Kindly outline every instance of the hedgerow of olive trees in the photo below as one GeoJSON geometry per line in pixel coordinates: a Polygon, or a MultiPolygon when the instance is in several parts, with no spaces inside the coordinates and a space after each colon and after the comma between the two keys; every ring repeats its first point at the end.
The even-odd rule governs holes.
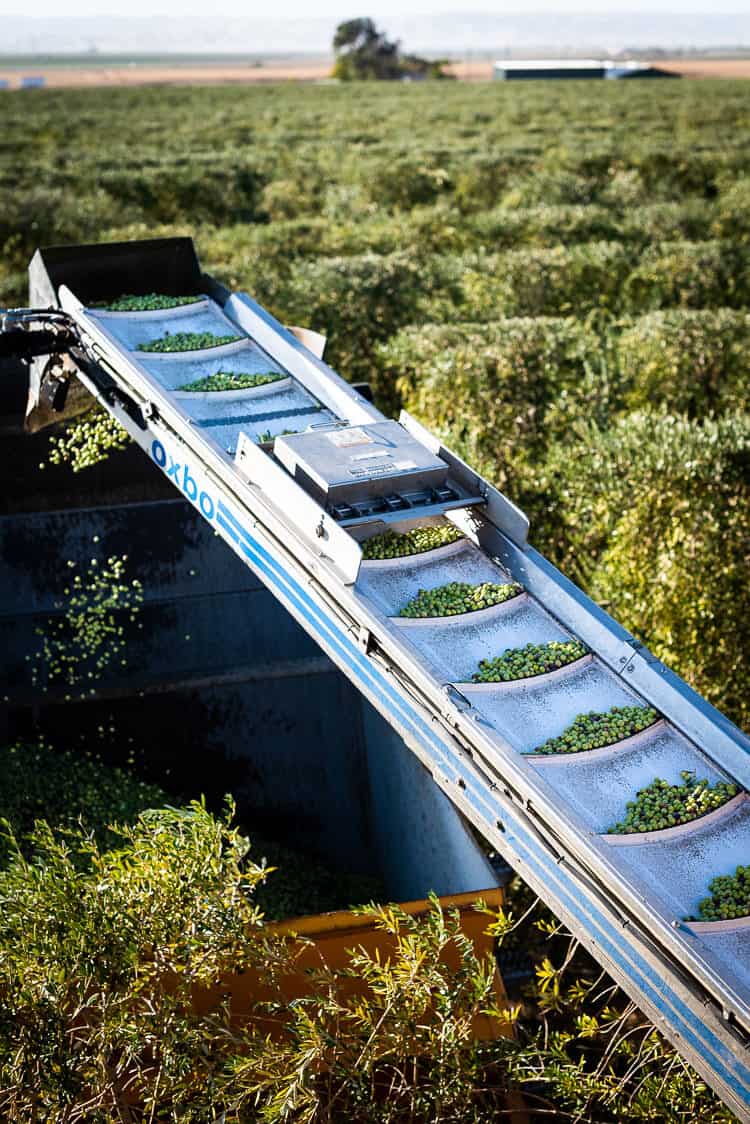
{"type": "Polygon", "coordinates": [[[51,1121],[135,1120],[141,1107],[149,1116],[187,1122],[210,1118],[215,1104],[213,1082],[222,1065],[220,1046],[214,1044],[226,1022],[221,1003],[212,1017],[202,1022],[189,1014],[194,989],[209,988],[222,973],[274,963],[271,945],[258,939],[262,922],[251,892],[264,873],[246,858],[249,844],[224,820],[215,820],[201,804],[183,810],[165,808],[143,813],[133,826],[121,828],[120,847],[105,852],[80,829],[61,836],[41,822],[31,837],[34,855],[26,860],[19,848],[0,878],[0,989],[4,997],[0,1017],[0,1107],[9,1121],[40,1119],[51,1121]]]}
{"type": "Polygon", "coordinates": [[[560,515],[567,544],[563,564],[577,562],[594,597],[648,644],[655,653],[742,726],[749,722],[747,653],[750,637],[746,608],[750,591],[749,540],[750,536],[750,421],[746,414],[727,414],[715,420],[693,421],[663,413],[640,412],[620,418],[606,431],[594,425],[581,426],[574,448],[556,447],[549,468],[556,482],[560,515]]]}
{"type": "Polygon", "coordinates": [[[253,896],[266,873],[252,861],[248,842],[224,819],[215,819],[201,803],[143,812],[132,826],[120,828],[117,848],[105,852],[79,828],[58,836],[43,822],[32,832],[30,860],[17,848],[0,879],[0,991],[0,1109],[11,1122],[39,1119],[60,1122],[166,1119],[182,1124],[208,1120],[287,1122],[344,1120],[365,1124],[409,1120],[418,1123],[485,1121],[504,1106],[507,1088],[501,1049],[490,1058],[474,1040],[472,1025],[479,1013],[505,1022],[509,1015],[497,1006],[494,961],[478,959],[457,918],[433,903],[425,919],[410,918],[396,908],[374,907],[374,924],[393,941],[393,955],[383,958],[353,948],[345,968],[335,973],[323,960],[311,979],[309,995],[290,1004],[279,988],[280,977],[294,974],[298,946],[267,930],[253,896]],[[259,1025],[234,1011],[216,984],[249,970],[273,998],[249,1010],[264,1020],[259,1025]],[[286,1033],[268,1038],[268,1016],[281,1018],[286,1033]],[[366,984],[366,995],[342,987],[349,975],[366,984]]]}

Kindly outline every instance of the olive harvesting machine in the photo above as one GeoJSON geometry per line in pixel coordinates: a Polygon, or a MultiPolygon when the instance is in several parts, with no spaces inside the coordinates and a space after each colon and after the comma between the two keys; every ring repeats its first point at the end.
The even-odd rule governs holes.
{"type": "Polygon", "coordinates": [[[30,362],[34,408],[46,422],[66,417],[82,388],[96,398],[390,724],[463,816],[508,861],[741,1119],[750,1120],[750,919],[692,921],[712,879],[750,860],[750,739],[698,695],[528,544],[529,523],[523,512],[405,412],[392,422],[323,362],[310,340],[285,328],[244,292],[232,292],[201,270],[190,238],[39,250],[30,264],[30,307],[0,313],[0,355],[30,362]],[[734,783],[737,793],[719,808],[687,824],[626,835],[606,833],[638,791],[658,776],[676,784],[686,769],[700,778],[734,783]],[[648,727],[617,742],[582,752],[534,753],[534,748],[566,731],[578,715],[638,705],[656,712],[648,727]],[[474,682],[478,662],[529,644],[573,639],[585,646],[576,660],[549,672],[509,682],[474,682]],[[446,616],[400,616],[410,598],[450,583],[513,585],[512,596],[469,612],[446,616]],[[363,543],[373,535],[448,524],[462,535],[444,545],[405,557],[363,558],[363,543]],[[253,386],[216,392],[184,389],[228,368],[275,377],[253,386]],[[195,300],[149,311],[108,311],[116,297],[153,292],[195,300]],[[180,352],[142,348],[170,333],[209,333],[229,342],[180,352]]]}

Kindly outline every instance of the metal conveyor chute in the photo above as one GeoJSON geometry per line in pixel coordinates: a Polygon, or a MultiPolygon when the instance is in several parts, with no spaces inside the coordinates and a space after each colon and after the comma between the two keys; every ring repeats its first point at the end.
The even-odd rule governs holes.
{"type": "Polygon", "coordinates": [[[514,505],[407,415],[391,423],[246,294],[229,292],[198,269],[191,246],[165,242],[39,251],[31,267],[37,294],[66,312],[81,341],[76,353],[81,380],[393,726],[458,808],[517,870],[741,1118],[750,1121],[750,921],[688,923],[712,877],[750,859],[750,744],[743,734],[669,671],[527,543],[528,520],[514,505]],[[638,789],[658,776],[677,783],[683,770],[739,785],[738,795],[712,814],[683,827],[624,837],[605,833],[638,789]],[[633,705],[655,708],[657,721],[615,745],[575,754],[530,754],[541,742],[560,735],[579,713],[633,705]],[[579,638],[588,651],[573,663],[545,675],[508,683],[472,683],[477,663],[513,646],[579,638]],[[398,613],[416,593],[453,582],[507,584],[512,597],[478,611],[440,618],[404,618],[398,613]],[[411,557],[365,562],[360,543],[386,526],[400,530],[447,521],[464,534],[457,542],[411,557]],[[195,301],[173,309],[138,313],[109,312],[93,303],[127,292],[151,292],[161,279],[164,292],[194,292],[195,301]],[[230,366],[232,371],[273,376],[261,386],[216,394],[180,389],[230,366]],[[140,351],[141,345],[178,332],[212,333],[230,340],[220,346],[180,353],[140,351]],[[178,256],[188,260],[190,275],[179,276],[178,256]],[[146,261],[168,262],[155,273],[146,261]]]}

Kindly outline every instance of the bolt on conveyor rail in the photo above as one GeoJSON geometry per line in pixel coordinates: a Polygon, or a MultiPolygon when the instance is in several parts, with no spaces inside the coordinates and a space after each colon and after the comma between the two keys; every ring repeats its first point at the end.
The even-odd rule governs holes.
{"type": "Polygon", "coordinates": [[[405,413],[391,423],[245,293],[231,293],[200,270],[189,239],[152,242],[38,251],[31,266],[32,299],[56,308],[57,326],[9,314],[4,329],[30,337],[34,328],[62,333],[82,381],[404,739],[456,806],[515,868],[742,1120],[750,1120],[750,919],[691,923],[712,878],[750,860],[750,742],[737,728],[683,683],[527,543],[528,520],[518,508],[405,413]],[[736,796],[691,824],[631,835],[606,834],[638,791],[658,776],[678,785],[683,772],[736,786],[736,796]],[[654,721],[614,744],[576,753],[532,753],[535,748],[563,734],[578,716],[615,708],[651,707],[654,721]],[[478,665],[512,648],[579,640],[574,661],[530,678],[501,682],[475,682],[478,665]],[[447,525],[457,530],[445,545],[406,557],[363,559],[362,542],[379,533],[447,525]],[[475,610],[447,616],[400,615],[411,599],[449,583],[498,586],[475,610]],[[108,311],[102,303],[124,293],[149,293],[161,284],[161,292],[194,295],[194,301],[152,311],[108,311]],[[229,372],[245,376],[243,387],[218,391],[184,389],[229,372]],[[179,335],[190,350],[166,351],[158,341],[179,335]]]}

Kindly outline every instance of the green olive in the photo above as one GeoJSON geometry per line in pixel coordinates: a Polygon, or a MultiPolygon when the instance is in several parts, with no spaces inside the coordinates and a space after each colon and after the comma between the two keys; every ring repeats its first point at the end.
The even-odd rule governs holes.
{"type": "Polygon", "coordinates": [[[432,590],[419,590],[416,596],[400,610],[398,616],[425,618],[450,616],[473,612],[486,607],[502,603],[522,593],[522,587],[516,582],[500,584],[486,582],[476,585],[463,582],[452,582],[432,590]]]}
{"type": "Polygon", "coordinates": [[[578,639],[568,641],[553,641],[537,645],[530,643],[523,647],[507,649],[503,654],[493,659],[480,661],[478,669],[472,677],[475,682],[496,682],[511,681],[536,676],[563,667],[586,654],[587,649],[578,639]]]}
{"type": "Polygon", "coordinates": [[[363,558],[367,560],[376,560],[393,559],[418,554],[455,542],[463,537],[461,532],[450,523],[415,528],[407,532],[395,532],[390,530],[365,540],[362,545],[363,558]]]}
{"type": "Polygon", "coordinates": [[[174,333],[166,332],[162,338],[138,344],[136,350],[143,352],[160,353],[168,353],[207,349],[221,346],[237,341],[243,337],[235,335],[227,335],[219,336],[209,332],[180,332],[174,333]]]}
{"type": "Polygon", "coordinates": [[[591,712],[577,716],[573,722],[561,735],[551,738],[536,748],[534,752],[544,754],[577,753],[616,743],[652,725],[658,719],[658,714],[652,707],[633,706],[613,707],[607,712],[591,712]]]}

